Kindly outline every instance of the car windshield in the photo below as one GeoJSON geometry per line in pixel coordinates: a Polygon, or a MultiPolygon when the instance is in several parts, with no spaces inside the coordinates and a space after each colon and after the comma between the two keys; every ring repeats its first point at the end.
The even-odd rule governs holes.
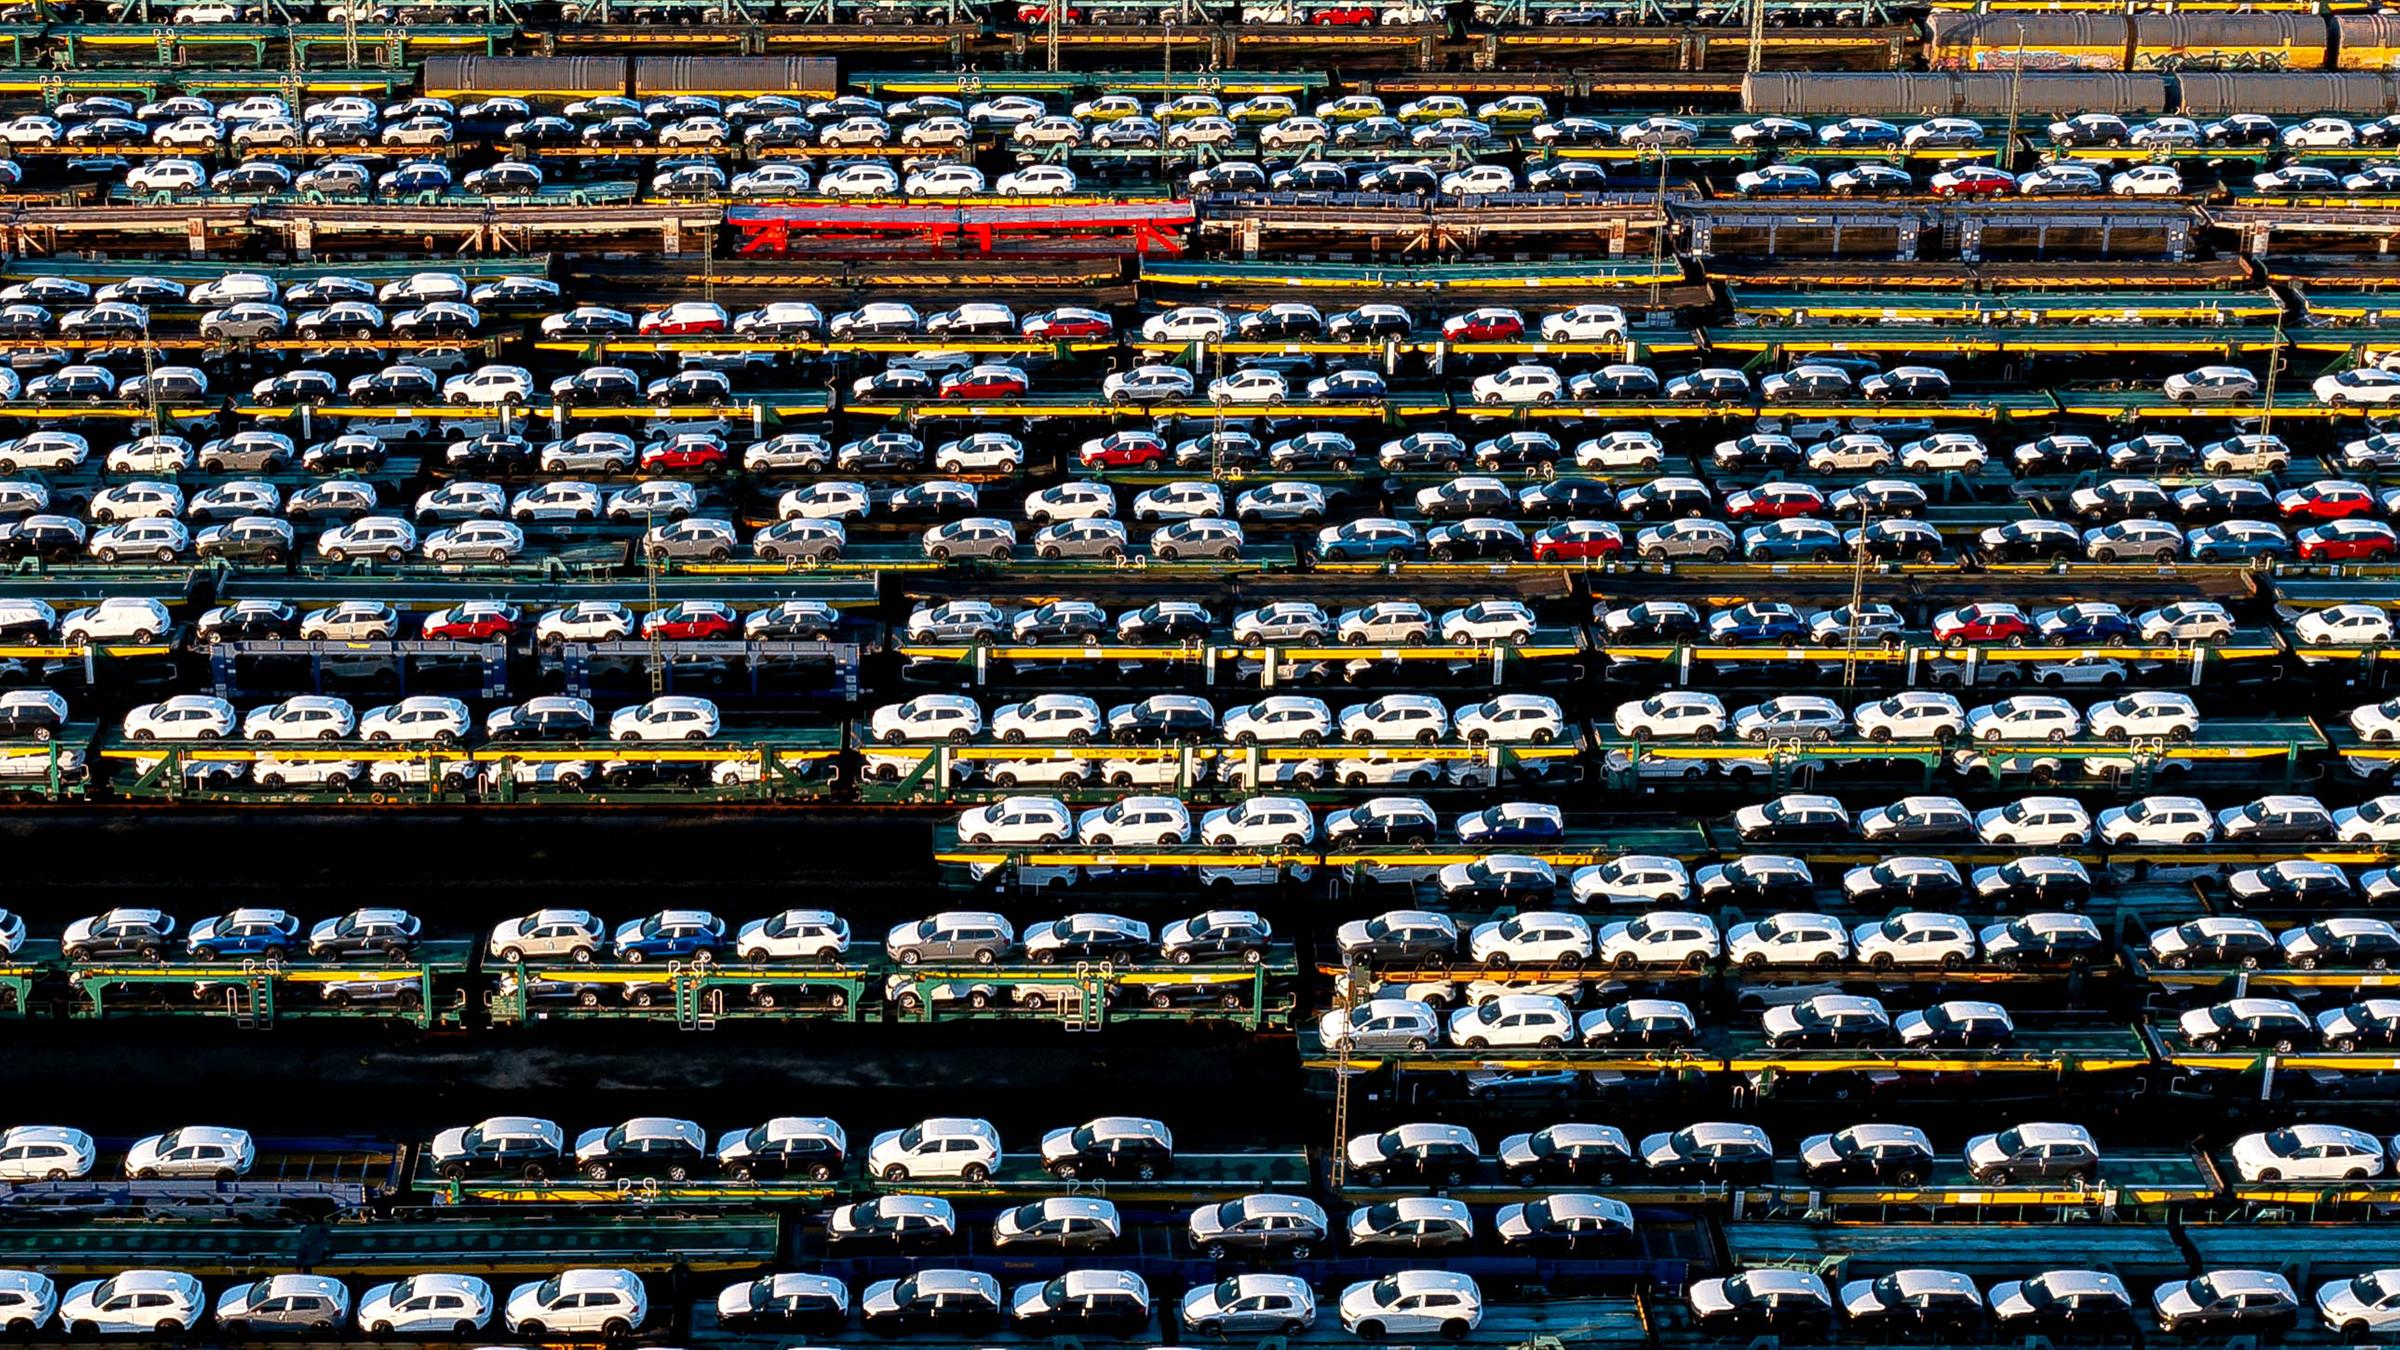
{"type": "Polygon", "coordinates": [[[1998,1134],[1995,1142],[2002,1152],[2009,1155],[2021,1154],[2025,1148],[2025,1142],[2019,1130],[2011,1129],[1998,1134]]]}
{"type": "Polygon", "coordinates": [[[1377,1281],[1373,1290],[1374,1301],[1380,1306],[1390,1306],[1400,1297],[1400,1281],[1396,1274],[1377,1281]]]}
{"type": "Polygon", "coordinates": [[[2300,1141],[2295,1131],[2288,1127],[2267,1132],[2266,1143],[2277,1154],[2288,1155],[2300,1148],[2300,1141]]]}
{"type": "Polygon", "coordinates": [[[1215,1285],[1213,1292],[1214,1301],[1219,1308],[1229,1307],[1240,1295],[1239,1279],[1225,1279],[1215,1285]]]}
{"type": "Polygon", "coordinates": [[[1372,1206],[1366,1212],[1367,1227],[1372,1231],[1382,1231],[1393,1227],[1399,1222],[1400,1212],[1397,1203],[1385,1203],[1372,1206]]]}
{"type": "Polygon", "coordinates": [[[2381,1303],[2396,1291],[2400,1291],[2400,1273],[2385,1271],[2377,1271],[2357,1277],[2352,1283],[2352,1291],[2361,1301],[2371,1305],[2381,1303]]]}
{"type": "Polygon", "coordinates": [[[897,1141],[901,1148],[912,1152],[918,1149],[924,1141],[924,1133],[921,1125],[913,1125],[904,1129],[900,1134],[897,1141]]]}
{"type": "Polygon", "coordinates": [[[540,1284],[535,1293],[535,1300],[545,1306],[552,1305],[561,1293],[562,1284],[561,1277],[554,1276],[540,1284]]]}

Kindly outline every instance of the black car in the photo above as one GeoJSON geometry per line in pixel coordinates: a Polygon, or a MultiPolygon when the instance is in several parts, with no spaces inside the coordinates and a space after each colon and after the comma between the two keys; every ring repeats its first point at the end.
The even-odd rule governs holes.
{"type": "Polygon", "coordinates": [[[1526,516],[1538,518],[1604,518],[1618,514],[1619,500],[1616,490],[1598,481],[1578,478],[1559,478],[1536,484],[1521,490],[1518,499],[1519,510],[1526,516]]]}
{"type": "Polygon", "coordinates": [[[742,1133],[719,1140],[717,1152],[726,1174],[743,1181],[794,1177],[829,1180],[842,1168],[845,1158],[844,1140],[829,1128],[830,1123],[797,1117],[771,1120],[742,1133]]]}
{"type": "Polygon", "coordinates": [[[85,528],[80,522],[68,517],[44,514],[25,517],[17,521],[0,523],[0,557],[15,559],[33,557],[48,561],[64,561],[80,556],[85,546],[85,528]]]}
{"type": "Polygon", "coordinates": [[[46,742],[51,739],[67,724],[66,706],[57,694],[49,691],[17,691],[0,698],[0,739],[29,738],[46,742]]]}
{"type": "Polygon", "coordinates": [[[1500,1147],[1500,1165],[1509,1178],[1521,1187],[1569,1182],[1608,1185],[1636,1171],[1634,1156],[1623,1134],[1613,1127],[1561,1122],[1523,1136],[1504,1139],[1500,1147]]]}
{"type": "Polygon", "coordinates": [[[1439,826],[1431,810],[1413,799],[1373,799],[1357,807],[1335,813],[1327,818],[1327,837],[1345,843],[1418,844],[1431,842],[1439,826]]]}
{"type": "Polygon", "coordinates": [[[1909,1269],[1847,1284],[1841,1290],[1851,1328],[1868,1335],[1905,1335],[1913,1330],[1939,1338],[1958,1338],[1980,1331],[1986,1319],[1985,1302],[1973,1281],[1953,1271],[1909,1269]]]}
{"type": "Polygon", "coordinates": [[[487,731],[495,740],[579,740],[591,738],[594,733],[594,720],[588,708],[576,706],[564,700],[536,701],[503,710],[504,714],[487,721],[487,731]]]}
{"type": "Polygon", "coordinates": [[[1528,545],[1522,530],[1510,521],[1486,518],[1476,518],[1438,526],[1428,531],[1425,536],[1428,556],[1432,561],[1473,560],[1519,561],[1526,556],[1528,545]]]}
{"type": "Polygon", "coordinates": [[[1972,888],[1979,901],[1995,909],[2028,912],[2049,909],[2074,911],[2090,901],[2094,887],[2087,869],[2072,859],[2041,856],[2016,859],[2004,864],[1977,869],[1972,876],[1972,888]]]}
{"type": "Polygon", "coordinates": [[[1021,1291],[1012,1311],[1016,1323],[1030,1333],[1068,1333],[1079,1329],[1106,1336],[1126,1336],[1139,1332],[1149,1324],[1151,1311],[1146,1288],[1133,1274],[1121,1270],[1074,1270],[1041,1284],[1029,1299],[1021,1291]]]}
{"type": "Polygon", "coordinates": [[[1458,929],[1443,916],[1425,911],[1401,910],[1343,925],[1336,935],[1345,961],[1410,968],[1443,967],[1457,954],[1458,929]]]}
{"type": "Polygon", "coordinates": [[[1120,1177],[1148,1180],[1170,1171],[1173,1160],[1172,1139],[1163,1123],[1140,1117],[1102,1117],[1081,1126],[1058,1129],[1044,1136],[1041,1148],[1044,1169],[1059,1179],[1120,1177]]]}
{"type": "Polygon", "coordinates": [[[1191,603],[1170,601],[1154,603],[1120,617],[1117,624],[1119,637],[1130,642],[1180,642],[1188,639],[1206,637],[1215,627],[1213,618],[1207,610],[1191,603]]]}
{"type": "Polygon", "coordinates": [[[998,1283],[986,1273],[957,1270],[922,1270],[899,1280],[883,1301],[877,1300],[878,1286],[870,1286],[862,1303],[862,1320],[869,1330],[885,1335],[918,1330],[938,1330],[954,1333],[977,1333],[996,1327],[1002,1319],[998,1283]]]}
{"type": "Polygon", "coordinates": [[[2246,480],[2218,480],[2184,489],[2175,495],[2177,515],[2185,524],[2202,525],[2237,519],[2271,520],[2276,510],[2274,495],[2260,484],[2246,480]]]}
{"type": "Polygon", "coordinates": [[[1081,913],[1071,914],[1027,931],[1025,946],[1028,957],[1037,964],[1057,964],[1065,962],[1121,961],[1146,956],[1153,946],[1147,925],[1135,924],[1108,915],[1081,913]]]}
{"type": "Polygon", "coordinates": [[[273,518],[236,521],[218,528],[218,533],[197,547],[198,556],[233,561],[251,561],[278,566],[292,557],[294,542],[289,525],[273,518]]]}
{"type": "Polygon", "coordinates": [[[445,462],[452,471],[461,474],[503,474],[529,472],[539,464],[539,452],[525,437],[511,434],[486,433],[469,439],[453,443],[446,449],[445,462]]]}
{"type": "Polygon", "coordinates": [[[2175,499],[2159,484],[2146,480],[2121,479],[2105,482],[2078,496],[2073,508],[2078,518],[2094,524],[2141,518],[2162,518],[2173,514],[2176,506],[2175,499]]]}
{"type": "Polygon", "coordinates": [[[2196,1050],[2211,1051],[2223,1048],[2265,1048],[2282,1055],[2318,1039],[2314,1022],[2293,1003],[2281,999],[2241,997],[2185,1013],[2178,1020],[2178,1027],[2196,1050]]]}
{"type": "Polygon", "coordinates": [[[2084,547],[2081,533],[2067,522],[2045,519],[2019,519],[1983,532],[1977,539],[1977,551],[1991,562],[2048,562],[2082,557],[2084,547]]]}
{"type": "Polygon", "coordinates": [[[706,1158],[705,1137],[692,1122],[662,1117],[641,1117],[617,1126],[590,1130],[577,1142],[576,1163],[584,1178],[601,1182],[613,1178],[683,1180],[695,1173],[706,1158]]]}
{"type": "Polygon", "coordinates": [[[1612,643],[1680,642],[1698,638],[1705,632],[1705,626],[1695,609],[1680,602],[1645,602],[1609,615],[1608,640],[1612,643]]]}
{"type": "Polygon", "coordinates": [[[1121,718],[1112,717],[1110,730],[1113,739],[1120,744],[1157,744],[1186,739],[1202,739],[1211,736],[1217,728],[1216,718],[1205,708],[1180,704],[1158,705],[1147,702],[1133,707],[1121,718]]]}

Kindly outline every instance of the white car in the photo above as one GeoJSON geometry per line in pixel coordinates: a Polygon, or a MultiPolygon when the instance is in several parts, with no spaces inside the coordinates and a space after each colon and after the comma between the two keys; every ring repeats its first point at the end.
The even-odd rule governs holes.
{"type": "Polygon", "coordinates": [[[145,645],[173,631],[175,625],[165,605],[155,598],[118,596],[70,611],[59,625],[59,636],[69,644],[88,644],[98,642],[128,642],[145,645]]]}
{"type": "Polygon", "coordinates": [[[1627,854],[1576,869],[1569,877],[1569,892],[1578,904],[1674,904],[1690,898],[1690,878],[1684,865],[1677,859],[1661,855],[1627,854]]]}
{"type": "MultiPolygon", "coordinates": [[[[851,934],[848,922],[828,909],[789,909],[744,924],[738,931],[731,947],[743,960],[756,964],[774,960],[791,961],[828,961],[837,959],[849,949],[851,934]]],[[[724,1154],[724,1145],[720,1143],[720,1159],[724,1154]]]]}
{"type": "Polygon", "coordinates": [[[1595,947],[1597,963],[1614,968],[1641,966],[1676,966],[1691,970],[1703,969],[1715,960],[1723,944],[1716,922],[1705,914],[1674,910],[1653,910],[1629,920],[1609,922],[1597,932],[1595,947]]]}
{"type": "Polygon", "coordinates": [[[1850,931],[1840,920],[1818,913],[1787,911],[1735,926],[1726,933],[1726,955],[1729,963],[1747,968],[1807,966],[1837,966],[1850,957],[1850,931]]]}
{"type": "Polygon", "coordinates": [[[1908,740],[1951,740],[1966,729],[1966,713],[1955,696],[1944,692],[1911,690],[1859,705],[1852,712],[1852,721],[1859,735],[1873,741],[1908,740]]]}
{"type": "MultiPolygon", "coordinates": [[[[1856,960],[1874,969],[1926,966],[1957,967],[1972,963],[1980,952],[1976,931],[1965,919],[1950,913],[1923,911],[1903,911],[1881,922],[1862,923],[1852,930],[1851,941],[1856,960]]],[[[1852,889],[1845,878],[1845,891],[1852,889]]]]}
{"type": "Polygon", "coordinates": [[[1010,796],[1001,801],[963,811],[956,824],[957,838],[974,846],[1037,844],[1056,844],[1073,836],[1075,823],[1072,812],[1056,798],[1029,796],[1010,796]]]}
{"type": "Polygon", "coordinates": [[[202,695],[177,695],[164,700],[138,706],[125,715],[123,727],[126,736],[137,741],[191,741],[220,739],[233,735],[237,725],[233,706],[223,699],[202,695]]]}
{"type": "Polygon", "coordinates": [[[2083,805],[2074,799],[2054,796],[2028,796],[2003,807],[1988,808],[1976,815],[1977,836],[1987,844],[2025,844],[2049,847],[2084,843],[2091,838],[2093,824],[2083,805]]]}
{"type": "Polygon", "coordinates": [[[1210,811],[1200,819],[1198,834],[1200,841],[1211,846],[1237,848],[1270,847],[1298,848],[1315,840],[1316,826],[1309,804],[1295,797],[1261,795],[1251,797],[1234,806],[1210,811]]]}
{"type": "Polygon", "coordinates": [[[982,712],[972,699],[952,694],[926,694],[899,704],[886,705],[876,710],[869,719],[870,736],[887,744],[944,740],[960,743],[983,732],[982,712]]]}
{"type": "Polygon", "coordinates": [[[373,1286],[358,1299],[356,1318],[359,1329],[371,1336],[439,1334],[465,1336],[481,1330],[490,1319],[494,1306],[493,1291],[484,1279],[470,1275],[436,1272],[411,1276],[400,1281],[373,1286]]]}
{"type": "Polygon", "coordinates": [[[1459,1048],[1474,1050],[1489,1048],[1557,1048],[1574,1042],[1578,1034],[1574,1015],[1563,1000],[1550,994],[1507,994],[1452,1012],[1448,1026],[1449,1043],[1459,1048]]]}
{"type": "Polygon", "coordinates": [[[2315,1306],[2324,1325],[2338,1334],[2347,1343],[2358,1344],[2389,1340],[2400,1325],[2400,1269],[2384,1268],[2369,1271],[2354,1278],[2335,1279],[2319,1286],[2314,1293],[2315,1306]]]}
{"type": "Polygon", "coordinates": [[[1526,911],[1506,919],[1476,925],[1468,935],[1467,947],[1471,959],[1478,964],[1504,968],[1520,965],[1557,965],[1577,968],[1594,953],[1594,935],[1588,922],[1579,915],[1550,911],[1526,911]]]}
{"type": "Polygon", "coordinates": [[[1713,739],[1724,734],[1730,719],[1721,701],[1713,694],[1689,690],[1668,690],[1644,700],[1622,702],[1614,712],[1612,723],[1617,734],[1637,739],[1713,739]]]}
{"type": "Polygon", "coordinates": [[[125,1270],[108,1279],[81,1282],[69,1288],[58,1302],[58,1325],[70,1335],[113,1334],[180,1336],[188,1332],[208,1310],[200,1281],[186,1272],[154,1269],[125,1270]]]}
{"type": "Polygon", "coordinates": [[[1363,1339],[1374,1342],[1390,1335],[1462,1337],[1479,1325],[1484,1311],[1481,1292],[1471,1275],[1430,1268],[1410,1268],[1376,1279],[1353,1283],[1344,1290],[1337,1304],[1342,1325],[1363,1339]]]}
{"type": "Polygon", "coordinates": [[[2229,1148],[2229,1156],[2243,1182],[2364,1180],[2382,1175],[2386,1166],[2386,1144],[2373,1134],[2340,1125],[2311,1122],[2243,1135],[2229,1148]]]}
{"type": "Polygon", "coordinates": [[[2107,808],[2095,819],[2099,838],[2110,845],[2145,844],[2168,844],[2185,845],[2209,842],[2217,835],[2217,823],[2208,806],[2197,798],[2154,794],[2124,806],[2107,808]]]}
{"type": "Polygon", "coordinates": [[[2053,695],[2021,695],[1973,709],[1966,718],[1967,738],[1985,743],[2039,741],[2062,743],[2081,734],[2083,727],[2081,715],[2072,703],[2053,695]]]}
{"type": "Polygon", "coordinates": [[[42,1125],[13,1126],[0,1133],[0,1181],[66,1180],[88,1175],[97,1155],[93,1137],[78,1128],[42,1125]]]}
{"type": "Polygon", "coordinates": [[[1476,403],[1488,405],[1513,405],[1553,403],[1565,396],[1565,382],[1557,369],[1545,365],[1523,364],[1477,377],[1472,383],[1471,394],[1476,403]]]}
{"type": "Polygon", "coordinates": [[[1530,640],[1535,628],[1534,612],[1523,602],[1511,599],[1490,599],[1441,612],[1437,628],[1441,640],[1460,646],[1507,643],[1519,646],[1530,640]]]}
{"type": "Polygon", "coordinates": [[[138,1140],[126,1153],[123,1175],[135,1179],[200,1179],[231,1180],[248,1174],[255,1160],[255,1146],[248,1131],[216,1126],[189,1126],[138,1140]]]}
{"type": "Polygon", "coordinates": [[[504,1323],[513,1334],[536,1338],[554,1334],[562,1337],[595,1336],[614,1341],[641,1329],[650,1314],[646,1288],[638,1275],[623,1268],[571,1268],[542,1281],[525,1283],[513,1290],[504,1306],[504,1323]]]}
{"type": "Polygon", "coordinates": [[[2189,695],[2173,691],[2136,691],[2093,705],[2085,713],[2085,724],[2090,734],[2108,739],[2153,738],[2188,740],[2197,732],[2201,716],[2189,695]]]}
{"type": "Polygon", "coordinates": [[[903,1129],[886,1131],[875,1136],[866,1155],[867,1175],[889,1182],[903,1182],[918,1178],[955,1178],[974,1183],[985,1182],[1000,1164],[1000,1141],[997,1131],[986,1119],[936,1116],[903,1129]]]}

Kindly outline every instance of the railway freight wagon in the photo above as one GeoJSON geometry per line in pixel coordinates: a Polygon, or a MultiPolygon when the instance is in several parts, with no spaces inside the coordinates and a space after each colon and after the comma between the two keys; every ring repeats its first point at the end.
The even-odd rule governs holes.
{"type": "Polygon", "coordinates": [[[1747,76],[1742,89],[1743,107],[1747,112],[1801,117],[1853,115],[1911,117],[1987,115],[2014,105],[2026,116],[2058,116],[2103,111],[2130,118],[2144,118],[2168,111],[2172,95],[2165,76],[2104,72],[2050,72],[2023,75],[1937,71],[1899,74],[1859,73],[1761,72],[1747,76]]]}
{"type": "Polygon", "coordinates": [[[1922,57],[1930,70],[1966,72],[2325,72],[2336,71],[2389,72],[2400,68],[2400,17],[2382,15],[2224,14],[1942,13],[1927,15],[1922,57]]]}
{"type": "Polygon", "coordinates": [[[2363,72],[2184,72],[2173,76],[2092,71],[2027,74],[1940,72],[1909,74],[1764,72],[1747,76],[1741,89],[1745,112],[1806,117],[1848,113],[1882,117],[1995,116],[2014,105],[2024,117],[2043,118],[2106,111],[2135,121],[2171,111],[2206,119],[2243,111],[2278,116],[2337,115],[2376,119],[2400,109],[2400,75],[2363,72]]]}

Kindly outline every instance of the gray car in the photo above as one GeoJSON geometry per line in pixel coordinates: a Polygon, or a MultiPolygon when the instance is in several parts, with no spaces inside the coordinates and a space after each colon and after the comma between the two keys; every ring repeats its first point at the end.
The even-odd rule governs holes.
{"type": "Polygon", "coordinates": [[[984,965],[994,964],[1012,948],[1015,935],[1009,921],[995,913],[975,911],[949,911],[895,926],[888,932],[885,944],[887,955],[904,966],[914,966],[928,962],[971,962],[984,965]]]}
{"type": "Polygon", "coordinates": [[[327,1276],[307,1274],[279,1274],[228,1288],[216,1302],[216,1319],[229,1333],[248,1334],[270,1331],[332,1332],[344,1326],[350,1311],[350,1294],[341,1281],[327,1276]]]}
{"type": "Polygon", "coordinates": [[[1126,555],[1129,545],[1128,529],[1123,522],[1112,518],[1087,518],[1062,522],[1046,527],[1035,536],[1034,545],[1039,556],[1046,560],[1065,558],[1098,558],[1114,560],[1126,555]]]}
{"type": "Polygon", "coordinates": [[[653,526],[644,537],[643,552],[646,557],[657,560],[680,559],[723,561],[731,557],[740,544],[732,522],[720,518],[694,517],[653,526]]]}

